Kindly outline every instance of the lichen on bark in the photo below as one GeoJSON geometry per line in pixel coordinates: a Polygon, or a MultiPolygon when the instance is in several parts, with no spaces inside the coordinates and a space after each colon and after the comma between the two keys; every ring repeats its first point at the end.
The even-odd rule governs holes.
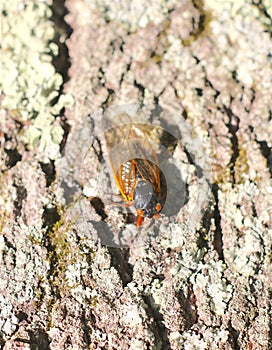
{"type": "Polygon", "coordinates": [[[26,2],[14,0],[2,5],[3,22],[2,61],[3,74],[0,142],[1,146],[0,247],[1,264],[0,331],[3,349],[168,349],[271,349],[271,248],[272,244],[271,123],[271,9],[269,1],[187,1],[130,2],[74,0],[26,2]],[[97,130],[99,112],[108,108],[134,103],[144,106],[152,104],[158,107],[149,117],[167,125],[163,110],[169,110],[180,118],[177,130],[188,123],[192,139],[199,141],[209,161],[211,191],[200,216],[196,216],[193,231],[185,224],[189,214],[194,214],[198,192],[197,179],[201,178],[200,164],[187,149],[172,141],[167,144],[173,155],[172,160],[184,187],[184,202],[175,215],[144,223],[141,236],[133,224],[133,215],[113,204],[112,193],[118,194],[108,175],[111,171],[105,162],[106,155],[101,134],[97,130]],[[58,52],[55,43],[51,42],[57,30],[51,19],[52,12],[66,14],[65,20],[73,30],[69,39],[67,32],[60,39],[66,43],[71,64],[68,80],[58,74],[50,59],[58,52]],[[120,233],[141,243],[120,247],[102,243],[109,242],[120,233]],[[66,106],[64,116],[60,111],[66,106]]]}

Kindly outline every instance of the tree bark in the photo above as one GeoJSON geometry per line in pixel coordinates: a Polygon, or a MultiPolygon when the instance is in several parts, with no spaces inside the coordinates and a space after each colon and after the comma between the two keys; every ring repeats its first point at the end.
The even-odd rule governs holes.
{"type": "Polygon", "coordinates": [[[3,109],[6,121],[2,131],[1,218],[1,344],[3,349],[219,349],[272,350],[271,311],[272,184],[271,66],[271,7],[269,2],[203,1],[118,2],[106,1],[69,0],[54,5],[60,8],[65,5],[68,14],[64,18],[73,31],[67,43],[70,66],[63,93],[73,95],[74,105],[65,111],[60,158],[43,161],[38,146],[26,150],[16,135],[22,126],[10,111],[3,109]],[[158,113],[149,113],[147,120],[180,135],[171,140],[171,131],[163,145],[171,154],[170,162],[180,178],[172,192],[170,213],[155,220],[145,220],[141,230],[135,228],[133,211],[114,204],[113,193],[118,194],[113,182],[111,170],[106,161],[107,151],[99,124],[104,117],[100,112],[113,106],[119,119],[119,106],[136,104],[140,106],[152,105],[158,113]],[[180,201],[179,186],[183,186],[184,198],[180,201]],[[176,125],[170,122],[169,115],[175,115],[176,125]],[[11,144],[12,153],[7,151],[7,139],[11,144]],[[202,190],[206,197],[201,201],[202,190]]]}

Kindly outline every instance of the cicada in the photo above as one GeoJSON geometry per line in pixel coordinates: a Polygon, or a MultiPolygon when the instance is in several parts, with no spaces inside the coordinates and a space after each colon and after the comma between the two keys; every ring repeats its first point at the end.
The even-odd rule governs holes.
{"type": "Polygon", "coordinates": [[[108,158],[114,179],[125,202],[129,205],[133,205],[136,209],[137,217],[136,226],[140,227],[144,217],[153,218],[158,217],[162,207],[163,200],[161,180],[162,178],[160,169],[158,164],[157,147],[154,136],[155,129],[152,125],[145,123],[132,122],[128,115],[124,114],[114,119],[114,123],[110,123],[111,128],[105,131],[105,136],[108,158]]]}

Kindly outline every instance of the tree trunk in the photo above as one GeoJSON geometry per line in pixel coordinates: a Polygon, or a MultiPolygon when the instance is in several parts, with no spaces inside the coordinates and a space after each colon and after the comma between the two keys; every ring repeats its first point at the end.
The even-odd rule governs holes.
{"type": "MultiPolygon", "coordinates": [[[[48,72],[43,73],[48,85],[42,80],[37,81],[36,86],[43,86],[42,94],[28,92],[35,77],[31,76],[20,99],[12,109],[12,90],[3,84],[1,134],[1,281],[0,312],[1,344],[3,349],[218,349],[272,350],[271,311],[272,184],[271,64],[271,1],[249,2],[198,0],[146,2],[68,0],[53,3],[54,41],[59,47],[59,56],[53,59],[55,70],[62,75],[64,82],[56,99],[51,93],[48,72]],[[112,114],[120,139],[113,133],[112,138],[124,151],[132,131],[123,125],[123,120],[145,124],[158,158],[158,164],[166,180],[167,198],[159,218],[145,218],[140,229],[135,226],[135,209],[122,203],[108,159],[114,154],[107,143],[107,113],[112,114]],[[34,107],[31,111],[23,104],[24,98],[38,102],[45,98],[47,107],[34,107]],[[50,115],[37,125],[46,108],[50,108],[50,115]],[[67,107],[71,95],[74,102],[67,107]]],[[[42,23],[37,20],[33,41],[29,41],[26,71],[34,59],[42,23]]],[[[34,14],[38,9],[29,5],[16,14],[23,19],[28,10],[34,14]]],[[[48,8],[41,16],[48,25],[50,12],[48,8]]],[[[19,21],[15,36],[20,40],[22,27],[19,21]]],[[[13,9],[5,9],[10,19],[13,9]]],[[[2,56],[8,61],[9,49],[2,56]]]]}

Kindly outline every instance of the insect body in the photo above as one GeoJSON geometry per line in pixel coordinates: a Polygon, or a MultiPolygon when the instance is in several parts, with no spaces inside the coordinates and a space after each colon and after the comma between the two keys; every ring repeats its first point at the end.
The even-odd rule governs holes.
{"type": "Polygon", "coordinates": [[[141,226],[143,217],[157,217],[161,209],[160,196],[161,198],[160,187],[160,172],[158,166],[150,161],[137,158],[124,162],[115,175],[115,180],[125,201],[133,204],[137,212],[137,227],[141,226]]]}
{"type": "Polygon", "coordinates": [[[154,127],[148,124],[132,122],[130,118],[127,114],[123,114],[107,120],[107,126],[111,127],[104,133],[110,166],[113,172],[114,178],[122,196],[127,204],[135,207],[137,214],[137,227],[141,226],[144,217],[157,217],[162,208],[161,173],[158,164],[155,143],[150,135],[154,131],[154,127]]]}

